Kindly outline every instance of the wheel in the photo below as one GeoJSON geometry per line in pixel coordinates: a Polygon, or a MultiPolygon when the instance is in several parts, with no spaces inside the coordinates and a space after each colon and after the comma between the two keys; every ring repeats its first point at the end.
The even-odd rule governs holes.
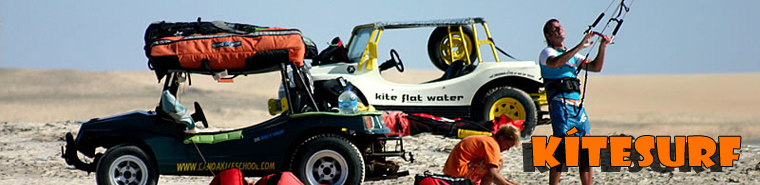
{"type": "Polygon", "coordinates": [[[533,101],[529,95],[522,90],[510,87],[498,87],[492,89],[487,92],[479,104],[482,108],[477,112],[472,115],[478,116],[478,120],[486,121],[493,120],[503,115],[505,115],[513,120],[525,120],[523,124],[524,128],[521,132],[521,136],[523,140],[528,139],[531,137],[537,123],[537,110],[533,101]]]}
{"type": "Polygon", "coordinates": [[[155,185],[158,179],[158,175],[156,165],[145,153],[143,150],[135,146],[124,145],[113,147],[107,150],[105,154],[98,164],[96,170],[96,180],[98,185],[155,185]]]}
{"type": "Polygon", "coordinates": [[[459,60],[465,60],[465,48],[464,43],[466,43],[466,49],[469,53],[470,61],[474,63],[477,58],[477,55],[474,49],[476,45],[476,40],[470,27],[466,26],[462,26],[462,30],[464,34],[460,33],[458,27],[451,27],[452,38],[449,38],[447,27],[438,27],[432,32],[428,42],[428,53],[431,60],[434,65],[444,72],[452,62],[459,60]],[[448,49],[449,45],[453,49],[453,53],[448,49]],[[455,59],[451,59],[452,54],[455,59]]]}
{"type": "Polygon", "coordinates": [[[359,184],[363,182],[365,173],[364,162],[357,147],[343,137],[333,134],[321,134],[306,140],[297,148],[291,161],[291,170],[303,183],[312,185],[321,184],[359,184]]]}

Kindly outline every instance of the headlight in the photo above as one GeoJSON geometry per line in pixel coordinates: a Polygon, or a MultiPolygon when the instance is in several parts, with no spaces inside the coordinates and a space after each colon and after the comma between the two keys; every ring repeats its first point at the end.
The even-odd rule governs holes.
{"type": "Polygon", "coordinates": [[[363,116],[364,121],[365,125],[365,128],[370,130],[381,129],[385,128],[385,125],[383,121],[380,117],[381,116],[363,116]]]}

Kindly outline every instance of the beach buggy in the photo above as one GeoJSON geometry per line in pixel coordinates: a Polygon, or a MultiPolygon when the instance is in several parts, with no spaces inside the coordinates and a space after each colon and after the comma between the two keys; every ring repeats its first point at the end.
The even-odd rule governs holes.
{"type": "MultiPolygon", "coordinates": [[[[379,110],[401,110],[407,113],[423,113],[450,118],[461,118],[477,121],[491,121],[504,115],[513,120],[525,120],[521,136],[530,137],[536,125],[549,123],[547,111],[542,111],[542,106],[547,105],[539,65],[534,61],[500,61],[498,52],[511,56],[496,46],[484,18],[469,18],[398,22],[381,22],[359,25],[354,28],[348,44],[343,48],[342,41],[332,40],[334,45],[325,49],[314,62],[311,71],[316,83],[340,77],[347,79],[358,89],[360,98],[367,104],[371,104],[379,110]],[[440,78],[417,84],[403,84],[387,81],[380,75],[383,71],[394,68],[400,72],[404,72],[404,65],[396,49],[391,49],[389,59],[385,61],[378,61],[381,54],[378,50],[382,36],[385,31],[392,30],[396,32],[407,33],[399,30],[425,29],[429,27],[432,31],[427,44],[427,54],[433,64],[445,73],[440,78]],[[488,61],[482,58],[491,55],[495,61],[488,61]],[[480,27],[485,34],[477,34],[480,27]]],[[[392,43],[399,45],[408,43],[392,43]]]]}
{"type": "Polygon", "coordinates": [[[126,184],[156,184],[160,175],[195,175],[210,176],[228,168],[238,168],[247,176],[262,176],[281,171],[291,171],[305,184],[360,184],[367,177],[387,175],[396,172],[387,157],[405,157],[401,136],[387,136],[390,131],[384,124],[379,112],[360,112],[356,114],[341,114],[322,110],[314,103],[321,101],[314,94],[309,72],[303,65],[304,59],[316,56],[316,49],[311,41],[302,37],[299,30],[220,22],[199,22],[177,23],[160,22],[152,24],[146,32],[146,54],[149,59],[149,66],[163,82],[164,95],[156,110],[131,112],[111,117],[91,119],[83,124],[76,134],[67,133],[62,156],[68,164],[86,172],[95,172],[97,184],[105,185],[126,184]],[[285,86],[285,97],[269,105],[280,111],[279,115],[261,123],[237,129],[209,132],[188,133],[186,124],[178,124],[187,118],[193,122],[200,122],[209,127],[199,101],[193,103],[194,114],[179,116],[171,111],[183,106],[165,103],[167,97],[177,97],[181,81],[190,80],[191,75],[205,77],[214,76],[217,81],[228,82],[238,77],[256,77],[256,74],[278,71],[285,86]]]}

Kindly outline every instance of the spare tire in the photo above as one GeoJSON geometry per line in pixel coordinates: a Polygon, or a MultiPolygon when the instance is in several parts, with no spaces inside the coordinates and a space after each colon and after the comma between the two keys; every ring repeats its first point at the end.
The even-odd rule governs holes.
{"type": "Polygon", "coordinates": [[[452,62],[459,60],[465,60],[465,54],[469,53],[470,62],[474,62],[477,58],[477,54],[474,48],[476,47],[476,39],[473,34],[472,29],[468,26],[462,26],[462,31],[464,34],[460,33],[458,27],[451,27],[452,38],[449,38],[448,27],[438,27],[432,32],[428,42],[428,53],[432,63],[438,68],[444,72],[452,62]],[[452,52],[448,49],[450,45],[453,50],[453,61],[451,57],[452,52]],[[464,52],[466,48],[468,52],[464,52]]]}

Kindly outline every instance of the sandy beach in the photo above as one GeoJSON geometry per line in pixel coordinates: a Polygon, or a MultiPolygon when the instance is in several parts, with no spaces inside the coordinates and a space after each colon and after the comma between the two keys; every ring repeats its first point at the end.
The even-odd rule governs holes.
{"type": "MultiPolygon", "coordinates": [[[[723,168],[723,172],[678,172],[663,172],[646,168],[640,172],[603,172],[595,167],[594,184],[687,184],[696,183],[719,184],[760,184],[760,110],[760,86],[756,85],[760,77],[760,73],[739,74],[630,75],[590,75],[587,84],[586,105],[594,135],[669,135],[702,135],[716,138],[721,135],[742,136],[742,149],[735,151],[741,155],[732,167],[723,168]]],[[[0,128],[0,184],[95,184],[95,176],[68,166],[60,156],[64,133],[77,131],[81,123],[93,118],[104,117],[136,110],[153,110],[158,103],[161,87],[152,71],[117,71],[99,72],[60,70],[0,69],[0,128]]],[[[235,84],[217,84],[208,76],[195,75],[192,79],[193,86],[183,90],[185,98],[200,101],[212,127],[216,129],[240,128],[269,119],[266,100],[277,96],[278,74],[268,73],[256,78],[244,77],[235,79],[235,84]]],[[[368,184],[413,184],[414,175],[428,171],[439,173],[449,152],[459,140],[428,134],[404,137],[405,148],[414,153],[416,161],[412,164],[397,158],[412,175],[399,178],[364,182],[368,184]]],[[[548,172],[523,172],[522,148],[516,148],[501,154],[506,159],[501,174],[514,181],[523,184],[548,184],[548,172]]],[[[440,77],[441,71],[408,70],[400,74],[394,71],[383,74],[388,80],[401,83],[416,83],[440,77]]],[[[208,184],[213,177],[161,176],[158,184],[208,184]]],[[[571,169],[562,176],[562,184],[579,184],[577,169],[571,169]]],[[[551,126],[541,125],[536,128],[534,135],[551,135],[551,126]]],[[[257,177],[247,177],[248,181],[256,181],[257,177]]]]}

